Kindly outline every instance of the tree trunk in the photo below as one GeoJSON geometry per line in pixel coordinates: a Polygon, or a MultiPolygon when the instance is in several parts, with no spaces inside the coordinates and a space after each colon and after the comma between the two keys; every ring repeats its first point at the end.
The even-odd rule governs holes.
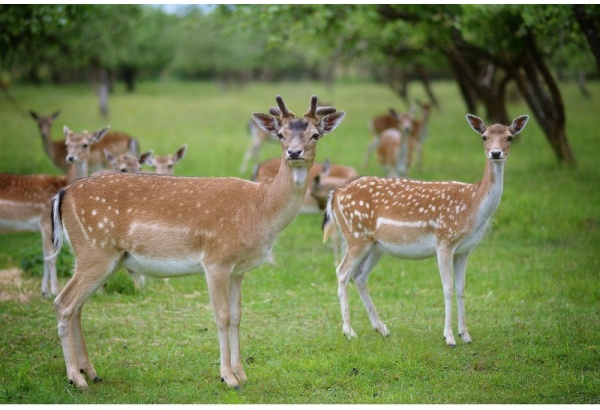
{"type": "Polygon", "coordinates": [[[432,90],[430,81],[427,72],[422,64],[415,64],[415,71],[416,75],[420,78],[422,82],[429,99],[433,105],[437,108],[439,108],[439,103],[432,90]]]}
{"type": "Polygon", "coordinates": [[[572,7],[573,13],[580,26],[581,30],[585,36],[596,61],[599,74],[600,72],[600,36],[598,24],[598,19],[597,15],[600,15],[597,9],[593,11],[597,13],[591,12],[590,8],[598,8],[598,5],[573,5],[572,7]],[[596,16],[592,15],[596,13],[596,16]]]}

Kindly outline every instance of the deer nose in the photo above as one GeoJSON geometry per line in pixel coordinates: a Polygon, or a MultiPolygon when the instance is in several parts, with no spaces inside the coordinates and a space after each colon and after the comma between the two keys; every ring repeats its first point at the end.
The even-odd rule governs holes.
{"type": "Polygon", "coordinates": [[[303,152],[302,150],[288,150],[287,152],[289,157],[292,159],[299,159],[303,152]]]}
{"type": "Polygon", "coordinates": [[[72,155],[68,155],[66,159],[68,163],[69,162],[70,163],[75,161],[75,157],[72,155]]]}
{"type": "Polygon", "coordinates": [[[490,152],[490,155],[492,159],[500,159],[502,154],[503,153],[499,150],[494,150],[490,152]]]}

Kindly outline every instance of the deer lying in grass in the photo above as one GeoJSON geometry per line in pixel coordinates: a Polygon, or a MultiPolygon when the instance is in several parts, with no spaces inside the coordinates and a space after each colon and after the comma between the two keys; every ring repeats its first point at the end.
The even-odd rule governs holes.
{"type": "Polygon", "coordinates": [[[468,114],[466,118],[473,130],[482,136],[486,163],[482,181],[472,184],[450,181],[434,182],[397,178],[392,179],[371,177],[360,178],[335,191],[329,201],[323,224],[325,241],[336,223],[346,244],[342,260],[337,268],[338,290],[343,322],[343,333],[349,337],[357,337],[351,326],[347,288],[350,278],[354,281],[373,327],[384,336],[388,336],[388,329],[379,316],[368,291],[367,282],[370,272],[385,252],[403,259],[422,259],[433,256],[437,257],[445,301],[445,316],[444,337],[448,346],[456,346],[451,324],[453,286],[453,271],[457,297],[459,334],[466,343],[472,342],[465,322],[464,296],[465,274],[467,259],[473,248],[480,242],[499,203],[502,195],[504,166],[509,153],[511,140],[524,129],[528,120],[527,114],[516,118],[509,127],[498,124],[487,127],[479,117],[468,114]]]}
{"type": "MultiPolygon", "coordinates": [[[[137,156],[139,152],[139,144],[137,139],[122,132],[114,131],[110,131],[103,137],[102,141],[92,146],[89,158],[88,166],[91,172],[106,168],[109,165],[105,163],[103,151],[105,148],[115,155],[119,155],[123,153],[130,153],[137,156]]],[[[65,172],[69,170],[70,164],[66,159],[67,153],[65,140],[53,140],[51,134],[52,124],[60,114],[60,110],[47,117],[41,116],[30,109],[30,114],[37,123],[42,137],[45,152],[52,161],[54,165],[65,172]]]]}
{"type": "Polygon", "coordinates": [[[263,184],[237,178],[178,177],[150,174],[103,174],[77,181],[60,191],[53,199],[54,245],[57,253],[65,237],[70,242],[76,261],[73,277],[55,300],[59,336],[63,348],[68,379],[77,387],[87,388],[86,378],[95,381],[101,380],[88,357],[81,325],[81,311],[85,302],[108,278],[121,265],[130,271],[158,277],[171,277],[204,273],[219,335],[221,378],[228,386],[237,387],[246,380],[240,351],[239,328],[241,317],[241,286],[244,273],[257,267],[264,262],[277,237],[298,215],[308,184],[308,172],[315,159],[317,142],[340,124],[346,114],[331,107],[317,107],[317,97],[313,96],[304,118],[297,118],[287,107],[281,97],[276,96],[278,108],[269,110],[272,115],[254,113],[253,118],[262,129],[280,140],[282,151],[281,165],[277,176],[271,183],[263,184]]]}
{"type": "Polygon", "coordinates": [[[110,166],[110,170],[122,173],[138,173],[142,172],[141,165],[146,163],[152,156],[153,152],[149,151],[138,156],[140,157],[127,153],[116,156],[109,151],[105,149],[104,153],[106,160],[110,166]]]}
{"type": "MultiPolygon", "coordinates": [[[[90,147],[104,136],[108,130],[108,127],[90,134],[85,131],[77,134],[64,127],[67,151],[65,158],[70,164],[69,172],[62,176],[40,174],[26,175],[0,173],[0,232],[41,232],[43,256],[48,257],[53,254],[51,211],[50,200],[59,190],[75,180],[88,176],[88,168],[87,163],[89,159],[90,147]]],[[[58,284],[56,266],[56,256],[45,259],[43,273],[41,290],[44,297],[58,294],[58,284]]]]}
{"type": "Polygon", "coordinates": [[[173,154],[169,154],[157,156],[152,156],[144,161],[145,164],[151,166],[156,174],[169,175],[174,175],[175,166],[180,160],[184,158],[187,151],[187,145],[183,145],[173,154]]]}

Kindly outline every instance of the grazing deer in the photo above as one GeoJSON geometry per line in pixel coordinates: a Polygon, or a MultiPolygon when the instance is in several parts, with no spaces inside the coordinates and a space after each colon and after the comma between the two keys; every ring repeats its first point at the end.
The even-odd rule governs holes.
{"type": "Polygon", "coordinates": [[[72,278],[55,300],[59,336],[63,348],[68,379],[78,387],[87,388],[86,378],[96,381],[101,380],[89,360],[81,325],[81,311],[85,302],[109,277],[119,267],[156,277],[171,277],[204,273],[219,335],[221,378],[228,386],[237,387],[246,380],[240,351],[239,328],[241,317],[241,286],[244,273],[257,267],[264,262],[277,237],[298,215],[308,184],[308,172],[315,159],[317,142],[340,124],[346,114],[331,107],[317,107],[317,96],[311,98],[310,107],[303,118],[295,118],[280,96],[276,96],[278,107],[270,110],[271,115],[254,113],[252,117],[261,128],[279,139],[282,149],[281,165],[276,178],[270,183],[257,183],[238,178],[227,177],[217,178],[179,177],[149,174],[103,174],[77,181],[60,191],[53,199],[54,245],[57,253],[65,237],[70,242],[76,261],[72,278]]]}
{"type": "MultiPolygon", "coordinates": [[[[103,149],[106,149],[116,155],[128,152],[138,156],[139,150],[139,144],[137,139],[121,132],[115,131],[111,131],[105,135],[101,142],[93,146],[90,154],[88,166],[90,170],[94,171],[105,168],[107,164],[104,161],[103,149]]],[[[35,112],[30,109],[30,114],[37,122],[42,138],[45,151],[56,167],[66,172],[70,169],[70,163],[66,160],[67,152],[65,144],[65,140],[58,140],[54,141],[51,137],[51,132],[52,124],[60,114],[60,110],[47,117],[40,116],[35,112]]]]}
{"type": "Polygon", "coordinates": [[[325,241],[336,223],[341,232],[345,243],[344,255],[336,271],[343,323],[343,333],[349,337],[357,337],[351,326],[347,288],[350,278],[354,281],[373,327],[384,336],[388,336],[388,329],[379,316],[368,291],[367,282],[370,272],[385,252],[403,259],[420,259],[437,256],[445,301],[445,316],[444,339],[449,346],[456,346],[451,324],[453,286],[453,271],[457,297],[459,334],[466,343],[472,342],[465,321],[464,296],[465,274],[467,259],[472,249],[480,242],[499,203],[502,195],[504,166],[513,138],[523,130],[528,120],[528,115],[519,116],[508,126],[498,124],[487,127],[479,117],[468,114],[466,118],[473,130],[482,136],[486,161],[483,177],[480,182],[472,184],[451,181],[437,182],[422,181],[400,178],[391,179],[372,177],[360,178],[335,191],[329,201],[323,224],[325,241]]]}
{"type": "Polygon", "coordinates": [[[374,118],[368,124],[371,133],[373,137],[373,141],[368,145],[363,163],[363,169],[367,167],[371,154],[378,146],[380,142],[380,138],[383,131],[392,128],[398,129],[402,135],[408,135],[411,133],[413,125],[412,121],[414,114],[413,108],[409,113],[397,113],[394,109],[390,108],[389,110],[389,114],[382,115],[374,118]]]}
{"type": "Polygon", "coordinates": [[[144,163],[149,166],[153,167],[155,174],[174,175],[175,164],[185,157],[187,150],[187,145],[183,145],[173,154],[169,154],[157,156],[152,156],[147,159],[144,163]]]}
{"type": "Polygon", "coordinates": [[[257,161],[259,156],[261,147],[265,142],[270,141],[277,142],[277,138],[274,136],[264,131],[261,127],[256,124],[254,120],[250,120],[248,123],[248,128],[250,133],[251,139],[250,143],[245,151],[243,159],[240,168],[240,173],[245,173],[250,160],[257,161]]]}
{"type": "MultiPolygon", "coordinates": [[[[76,135],[65,126],[64,129],[68,151],[65,157],[70,164],[69,172],[65,175],[61,176],[39,174],[27,175],[0,173],[0,232],[40,232],[42,237],[43,256],[47,257],[53,254],[51,211],[50,200],[59,190],[75,180],[88,176],[87,162],[89,158],[90,146],[100,140],[107,133],[108,127],[90,134],[85,131],[76,135]]],[[[41,290],[44,297],[58,294],[58,286],[55,256],[51,258],[45,259],[41,290]]]]}

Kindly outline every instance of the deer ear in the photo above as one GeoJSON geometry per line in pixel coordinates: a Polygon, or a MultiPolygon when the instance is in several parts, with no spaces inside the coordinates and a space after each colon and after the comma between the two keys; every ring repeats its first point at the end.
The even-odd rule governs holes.
{"type": "Polygon", "coordinates": [[[331,132],[341,123],[344,118],[346,114],[344,111],[338,111],[328,115],[324,117],[318,125],[319,133],[322,135],[327,134],[331,132]]]}
{"type": "Polygon", "coordinates": [[[96,131],[91,135],[93,142],[94,143],[95,143],[102,139],[110,129],[110,126],[108,126],[104,128],[96,131]]]}
{"type": "Polygon", "coordinates": [[[52,120],[54,120],[60,115],[61,111],[60,109],[58,110],[54,113],[51,116],[52,120]]]}
{"type": "Polygon", "coordinates": [[[528,121],[529,117],[528,115],[523,115],[514,119],[512,123],[509,127],[509,129],[514,137],[515,134],[516,135],[522,131],[525,127],[528,121]]]}
{"type": "Polygon", "coordinates": [[[176,152],[175,156],[175,160],[176,162],[184,158],[185,155],[187,151],[187,145],[184,145],[176,152]]]}
{"type": "Polygon", "coordinates": [[[63,132],[66,138],[68,136],[71,131],[70,130],[68,127],[68,126],[65,125],[63,128],[63,132]]]}
{"type": "Polygon", "coordinates": [[[275,118],[269,115],[258,113],[253,113],[252,116],[253,119],[258,126],[266,132],[271,135],[276,135],[281,127],[280,122],[275,118]]]}
{"type": "Polygon", "coordinates": [[[111,152],[109,152],[105,147],[103,150],[105,157],[109,162],[113,161],[115,157],[113,156],[111,152]]]}
{"type": "Polygon", "coordinates": [[[472,129],[477,133],[481,135],[485,133],[487,127],[483,120],[480,118],[476,116],[467,113],[466,118],[472,129]]]}
{"type": "Polygon", "coordinates": [[[140,155],[138,161],[140,164],[144,164],[152,166],[152,159],[153,151],[151,150],[147,152],[140,155]]]}

